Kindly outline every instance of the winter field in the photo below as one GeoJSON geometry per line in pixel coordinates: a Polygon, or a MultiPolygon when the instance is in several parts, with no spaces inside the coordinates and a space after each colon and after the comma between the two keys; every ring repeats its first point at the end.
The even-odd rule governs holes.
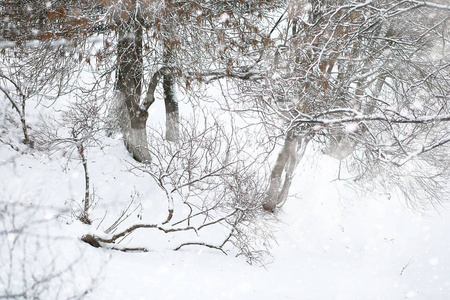
{"type": "Polygon", "coordinates": [[[355,300],[450,300],[450,111],[449,0],[336,1],[264,0],[232,1],[62,0],[25,0],[0,2],[0,215],[0,299],[15,300],[242,299],[355,300]]]}
{"type": "MultiPolygon", "coordinates": [[[[89,299],[446,299],[450,296],[450,213],[445,206],[418,211],[407,207],[394,195],[383,195],[368,197],[358,195],[341,181],[336,181],[339,162],[325,155],[307,156],[297,169],[291,197],[277,214],[281,221],[273,229],[276,241],[272,246],[272,255],[263,266],[247,264],[244,258],[225,255],[217,250],[196,246],[173,252],[175,235],[169,234],[149,235],[145,232],[139,235],[150,251],[146,253],[127,253],[111,250],[94,248],[80,240],[81,235],[98,230],[76,220],[71,212],[83,196],[83,179],[81,162],[32,150],[22,154],[1,143],[0,153],[1,201],[3,212],[1,223],[1,273],[0,292],[21,293],[23,288],[37,291],[49,299],[64,299],[74,297],[89,299]],[[57,272],[58,276],[44,280],[38,289],[33,278],[57,272]],[[4,213],[9,203],[9,214],[4,213]]],[[[157,186],[147,179],[136,177],[125,170],[130,157],[120,139],[104,138],[104,147],[89,149],[91,180],[99,200],[92,212],[95,226],[105,215],[95,215],[96,210],[110,215],[121,210],[129,204],[130,195],[138,191],[139,212],[150,219],[165,219],[165,201],[157,186]]],[[[12,141],[21,132],[11,132],[8,136],[12,141]]]]}

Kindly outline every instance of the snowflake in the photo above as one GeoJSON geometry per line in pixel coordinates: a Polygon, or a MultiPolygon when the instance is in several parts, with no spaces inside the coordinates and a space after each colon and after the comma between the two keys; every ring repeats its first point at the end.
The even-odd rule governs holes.
{"type": "Polygon", "coordinates": [[[228,13],[225,12],[221,14],[220,17],[220,22],[223,23],[229,20],[230,17],[228,13]]]}
{"type": "Polygon", "coordinates": [[[277,80],[281,78],[281,75],[279,73],[275,72],[272,76],[273,81],[274,80],[277,80]]]}
{"type": "Polygon", "coordinates": [[[308,2],[304,5],[303,9],[305,12],[309,12],[312,11],[312,4],[309,2],[308,2]]]}
{"type": "Polygon", "coordinates": [[[412,291],[410,291],[406,294],[406,298],[414,298],[416,296],[416,292],[412,291]]]}
{"type": "Polygon", "coordinates": [[[11,242],[12,242],[16,239],[17,235],[13,233],[8,233],[7,236],[7,240],[11,242]]]}
{"type": "Polygon", "coordinates": [[[439,264],[439,260],[436,256],[435,258],[430,259],[429,264],[433,266],[435,266],[439,264]]]}
{"type": "Polygon", "coordinates": [[[350,122],[345,125],[345,132],[348,133],[353,133],[357,131],[359,125],[357,124],[359,123],[354,122],[350,122]]]}
{"type": "Polygon", "coordinates": [[[423,103],[421,101],[417,100],[415,101],[411,104],[410,108],[414,110],[421,110],[423,107],[423,103]]]}

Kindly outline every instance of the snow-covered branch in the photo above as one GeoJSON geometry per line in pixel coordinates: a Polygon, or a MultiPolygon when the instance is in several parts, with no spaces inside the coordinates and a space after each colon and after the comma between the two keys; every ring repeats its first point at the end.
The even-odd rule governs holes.
{"type": "Polygon", "coordinates": [[[427,7],[435,9],[450,11],[450,5],[445,5],[432,2],[428,1],[412,0],[407,0],[406,2],[416,5],[418,7],[427,7]]]}
{"type": "MultiPolygon", "coordinates": [[[[395,112],[391,112],[392,116],[390,117],[384,114],[364,115],[361,114],[354,116],[338,118],[316,118],[312,116],[309,118],[295,118],[294,123],[298,125],[307,124],[329,125],[342,124],[356,122],[385,122],[395,124],[424,124],[440,122],[446,122],[450,121],[450,114],[429,116],[410,116],[400,115],[395,112]]],[[[334,110],[329,112],[331,114],[338,112],[348,112],[352,110],[334,110]]],[[[328,113],[320,113],[323,115],[328,113]]]]}

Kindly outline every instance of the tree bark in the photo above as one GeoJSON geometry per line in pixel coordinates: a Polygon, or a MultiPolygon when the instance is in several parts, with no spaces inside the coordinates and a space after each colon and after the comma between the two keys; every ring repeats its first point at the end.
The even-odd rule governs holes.
{"type": "Polygon", "coordinates": [[[174,79],[174,75],[172,73],[170,74],[164,75],[163,82],[164,96],[166,115],[166,140],[174,142],[179,139],[179,117],[178,102],[176,96],[176,87],[174,79]]]}
{"type": "Polygon", "coordinates": [[[165,106],[166,116],[166,140],[174,142],[179,139],[179,116],[178,101],[176,95],[176,85],[174,72],[170,69],[173,64],[173,50],[170,45],[169,41],[165,40],[164,43],[165,47],[163,57],[165,66],[170,70],[164,74],[163,79],[163,85],[165,106]]]}
{"type": "Polygon", "coordinates": [[[146,126],[148,115],[147,108],[140,106],[142,90],[143,64],[142,48],[143,32],[143,26],[137,17],[126,21],[122,21],[119,27],[118,33],[119,37],[118,44],[118,76],[116,89],[120,92],[118,101],[121,102],[120,106],[122,107],[121,126],[125,144],[128,150],[138,162],[151,162],[151,156],[148,148],[148,144],[146,126]]]}
{"type": "Polygon", "coordinates": [[[295,169],[305,152],[309,139],[307,136],[297,136],[294,132],[290,131],[286,136],[283,148],[278,155],[275,165],[271,172],[269,189],[268,190],[262,207],[267,211],[273,212],[277,207],[285,202],[287,198],[294,174],[295,169]],[[283,171],[284,173],[284,182],[283,179],[283,171]]]}
{"type": "Polygon", "coordinates": [[[77,146],[78,153],[81,159],[84,171],[85,185],[85,193],[83,202],[84,204],[84,209],[80,216],[79,215],[79,220],[86,224],[90,225],[91,224],[91,220],[89,218],[89,209],[91,205],[90,200],[90,178],[88,170],[88,163],[86,155],[84,146],[82,142],[80,142],[77,146]]]}

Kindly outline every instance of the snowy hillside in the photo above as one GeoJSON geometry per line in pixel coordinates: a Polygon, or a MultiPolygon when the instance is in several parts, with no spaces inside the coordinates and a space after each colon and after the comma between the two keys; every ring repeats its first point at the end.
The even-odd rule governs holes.
{"type": "MultiPolygon", "coordinates": [[[[64,173],[61,168],[66,162],[46,156],[36,151],[21,155],[2,144],[1,153],[1,188],[2,206],[6,200],[25,206],[36,207],[36,212],[30,219],[47,221],[31,225],[33,235],[39,232],[38,243],[27,243],[32,249],[27,257],[18,257],[14,264],[25,262],[27,270],[40,269],[42,260],[54,260],[57,268],[73,261],[77,262],[57,285],[62,289],[61,300],[66,293],[94,285],[86,299],[405,299],[448,299],[450,291],[450,213],[443,207],[438,211],[430,210],[425,214],[405,209],[398,200],[380,196],[377,200],[356,199],[348,188],[333,180],[337,170],[336,161],[324,156],[318,164],[305,163],[299,167],[294,185],[298,198],[290,198],[278,214],[282,221],[276,229],[277,244],[272,248],[273,260],[264,267],[248,265],[243,258],[235,258],[214,250],[198,247],[186,248],[175,252],[170,245],[171,234],[155,237],[148,253],[130,253],[94,248],[80,241],[80,237],[93,229],[73,219],[68,208],[75,203],[69,200],[82,198],[82,186],[81,165],[71,162],[64,173]]],[[[103,199],[97,205],[107,207],[108,213],[122,209],[134,187],[140,192],[146,211],[158,215],[151,207],[158,204],[154,189],[143,180],[125,172],[124,162],[130,158],[121,141],[110,139],[108,148],[92,150],[90,154],[92,177],[97,195],[103,199]]],[[[10,271],[7,250],[16,235],[2,236],[1,258],[2,270],[10,271]]],[[[21,268],[13,270],[13,277],[21,284],[21,268]]],[[[1,226],[8,228],[10,219],[3,219],[1,226]]],[[[16,256],[25,251],[18,243],[16,256]]],[[[10,282],[2,277],[2,289],[10,282]]],[[[16,223],[26,222],[18,216],[16,223]]]]}
{"type": "Polygon", "coordinates": [[[450,55],[449,0],[341,1],[258,0],[234,1],[188,0],[48,0],[0,0],[0,212],[0,300],[162,300],[263,299],[334,300],[450,300],[450,55]]]}

